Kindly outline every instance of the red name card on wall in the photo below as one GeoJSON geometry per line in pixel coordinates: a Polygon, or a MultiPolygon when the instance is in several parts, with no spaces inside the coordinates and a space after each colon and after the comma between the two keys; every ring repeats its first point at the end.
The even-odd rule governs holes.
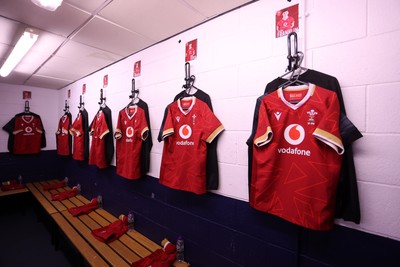
{"type": "Polygon", "coordinates": [[[23,91],[23,97],[24,101],[26,99],[31,99],[32,95],[31,91],[23,91]]]}
{"type": "Polygon", "coordinates": [[[108,85],[108,75],[105,75],[103,78],[103,88],[107,87],[108,85]]]}

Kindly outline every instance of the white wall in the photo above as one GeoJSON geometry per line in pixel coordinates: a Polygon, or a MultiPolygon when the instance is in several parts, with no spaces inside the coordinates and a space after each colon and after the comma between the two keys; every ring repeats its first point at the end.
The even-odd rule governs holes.
{"type": "MultiPolygon", "coordinates": [[[[132,56],[58,91],[58,106],[54,106],[52,91],[46,91],[45,101],[34,103],[31,110],[41,114],[51,135],[48,139],[49,147],[55,148],[53,134],[67,96],[67,90],[71,90],[70,108],[74,119],[78,111],[77,107],[83,84],[87,86],[85,104],[91,121],[98,109],[99,94],[105,73],[109,75],[109,84],[106,90],[107,103],[113,112],[113,122],[115,126],[118,112],[128,103],[134,62],[142,60],[142,75],[136,79],[136,86],[140,91],[140,97],[149,104],[154,146],[152,150],[150,176],[159,177],[162,147],[156,140],[165,108],[180,90],[184,82],[184,44],[193,39],[198,39],[198,58],[191,63],[191,72],[196,75],[196,85],[211,96],[215,112],[226,128],[219,139],[218,148],[220,175],[220,188],[216,193],[248,202],[247,165],[247,147],[245,143],[250,133],[255,102],[257,97],[262,94],[267,83],[284,72],[287,65],[286,55],[287,51],[286,38],[274,39],[275,11],[300,2],[300,9],[306,11],[301,20],[305,27],[299,36],[300,50],[306,53],[305,66],[337,77],[342,87],[348,116],[365,136],[353,145],[356,165],[361,206],[361,225],[337,221],[345,226],[400,240],[400,172],[398,168],[400,144],[400,108],[396,101],[400,98],[400,50],[398,46],[400,39],[400,0],[364,0],[344,1],[312,0],[287,2],[262,0],[253,4],[215,19],[132,56]],[[57,118],[52,114],[58,110],[57,118]]],[[[11,115],[23,109],[19,91],[15,97],[19,101],[14,101],[14,95],[8,96],[11,115]]],[[[8,121],[10,114],[4,112],[3,101],[0,97],[1,111],[1,122],[8,121]]],[[[5,146],[5,134],[0,134],[2,152],[5,146]]]]}
{"type": "MultiPolygon", "coordinates": [[[[54,90],[40,88],[27,86],[19,86],[0,83],[0,126],[1,128],[11,120],[15,115],[24,111],[25,104],[25,100],[23,100],[23,91],[32,91],[32,97],[29,101],[30,111],[31,111],[41,116],[42,122],[45,130],[47,146],[42,150],[52,150],[56,149],[55,133],[57,129],[59,117],[57,112],[59,108],[58,102],[59,92],[54,90]]],[[[1,129],[0,134],[0,152],[8,152],[7,147],[8,133],[1,129]]]]}

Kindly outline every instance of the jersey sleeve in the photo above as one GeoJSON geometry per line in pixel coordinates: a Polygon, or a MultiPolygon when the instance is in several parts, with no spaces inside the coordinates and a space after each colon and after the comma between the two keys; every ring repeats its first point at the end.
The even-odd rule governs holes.
{"type": "Polygon", "coordinates": [[[103,121],[101,125],[100,134],[99,136],[101,140],[102,139],[110,132],[110,129],[108,127],[105,116],[104,115],[103,113],[102,116],[102,121],[103,121]]]}
{"type": "Polygon", "coordinates": [[[121,112],[123,111],[120,111],[118,116],[117,125],[114,135],[114,137],[117,141],[118,140],[122,138],[121,119],[122,120],[121,112]]]}
{"type": "Polygon", "coordinates": [[[45,131],[42,120],[41,120],[40,116],[37,115],[38,121],[37,128],[36,126],[36,131],[41,134],[41,143],[40,147],[42,148],[46,147],[46,138],[45,131]]]}
{"type": "Polygon", "coordinates": [[[149,131],[149,127],[148,127],[144,111],[141,113],[140,126],[140,136],[143,141],[147,139],[149,131]]]}
{"type": "Polygon", "coordinates": [[[15,116],[5,125],[4,125],[2,129],[8,133],[9,133],[9,136],[7,146],[9,152],[11,152],[13,151],[14,143],[14,137],[13,132],[15,125],[15,120],[16,120],[15,116]]]}
{"type": "Polygon", "coordinates": [[[173,134],[174,134],[173,120],[171,112],[171,108],[169,106],[167,109],[167,113],[162,130],[162,140],[163,140],[169,136],[173,134]]]}
{"type": "Polygon", "coordinates": [[[254,136],[254,146],[255,144],[258,148],[267,144],[272,140],[273,134],[271,125],[268,117],[266,105],[265,101],[262,101],[258,113],[258,122],[255,135],[254,136]]]}
{"type": "Polygon", "coordinates": [[[211,143],[224,129],[224,127],[222,124],[212,111],[206,104],[204,107],[203,115],[204,113],[204,133],[203,138],[207,143],[211,143]]]}
{"type": "Polygon", "coordinates": [[[62,124],[61,126],[62,122],[61,124],[61,118],[59,121],[57,130],[55,134],[57,135],[61,134],[62,128],[61,129],[62,124]]]}
{"type": "Polygon", "coordinates": [[[313,136],[322,142],[333,148],[341,156],[344,152],[344,146],[341,139],[339,127],[339,117],[340,115],[339,102],[336,96],[336,94],[332,94],[330,99],[330,103],[328,104],[327,111],[324,116],[320,121],[313,133],[313,136]]]}
{"type": "Polygon", "coordinates": [[[83,134],[83,127],[81,115],[79,112],[78,116],[73,123],[69,131],[71,135],[75,136],[79,136],[83,134]]]}
{"type": "Polygon", "coordinates": [[[163,139],[163,130],[165,125],[165,121],[168,114],[169,107],[167,106],[164,112],[164,114],[162,122],[159,133],[157,139],[160,143],[163,139]]]}
{"type": "Polygon", "coordinates": [[[89,135],[93,136],[92,135],[94,134],[94,130],[96,126],[96,120],[97,114],[96,114],[91,123],[89,129],[89,135]]]}
{"type": "Polygon", "coordinates": [[[3,126],[3,130],[9,133],[10,134],[12,134],[14,130],[15,122],[15,117],[13,117],[7,124],[3,126]]]}

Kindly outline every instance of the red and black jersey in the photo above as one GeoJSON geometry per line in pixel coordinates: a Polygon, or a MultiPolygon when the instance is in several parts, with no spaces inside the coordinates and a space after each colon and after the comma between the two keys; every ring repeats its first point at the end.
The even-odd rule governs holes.
{"type": "Polygon", "coordinates": [[[142,143],[148,136],[149,129],[146,120],[145,111],[136,105],[132,106],[129,106],[121,110],[118,117],[117,127],[114,135],[116,140],[116,173],[121,176],[128,179],[136,179],[140,178],[142,174],[141,167],[141,159],[142,143]]]}
{"type": "Polygon", "coordinates": [[[146,102],[145,103],[142,99],[138,99],[140,100],[135,104],[139,107],[144,110],[146,120],[148,127],[148,137],[142,142],[141,157],[140,155],[141,161],[141,176],[143,177],[149,172],[150,166],[150,154],[153,144],[152,137],[149,114],[148,106],[146,102]]]}
{"type": "Polygon", "coordinates": [[[99,168],[106,168],[108,165],[106,158],[105,143],[105,136],[110,133],[110,129],[108,127],[105,116],[101,109],[95,116],[92,122],[90,130],[90,134],[92,138],[89,160],[89,164],[97,165],[99,168]]]}
{"type": "MultiPolygon", "coordinates": [[[[218,135],[211,143],[207,143],[207,148],[206,171],[206,186],[207,190],[214,190],[218,189],[219,185],[219,175],[218,162],[217,151],[218,135]]],[[[209,108],[213,111],[211,99],[209,95],[200,89],[196,89],[196,90],[193,94],[197,100],[200,100],[207,104],[209,108]]],[[[165,121],[167,114],[167,109],[166,107],[164,114],[162,125],[160,129],[158,137],[158,141],[161,142],[162,140],[162,132],[165,121]]],[[[188,94],[185,89],[175,96],[174,101],[176,101],[181,98],[188,94]]]]}
{"type": "Polygon", "coordinates": [[[339,130],[339,123],[340,111],[338,99],[335,93],[326,89],[311,84],[308,86],[296,86],[278,90],[264,97],[260,106],[256,133],[253,142],[252,177],[250,187],[250,205],[256,209],[278,216],[298,225],[315,230],[328,230],[332,228],[334,220],[335,200],[336,192],[344,149],[339,130]]]}
{"type": "Polygon", "coordinates": [[[168,106],[168,111],[163,128],[163,132],[162,136],[164,143],[160,174],[160,183],[166,186],[177,189],[193,192],[197,194],[202,194],[206,193],[206,171],[207,143],[211,143],[217,135],[223,131],[224,127],[206,104],[194,97],[179,99],[168,106]]]}
{"type": "Polygon", "coordinates": [[[73,159],[82,161],[88,159],[89,153],[89,144],[88,121],[88,114],[86,110],[82,108],[79,112],[76,118],[73,123],[69,132],[73,137],[73,151],[72,153],[73,159]]]}
{"type": "Polygon", "coordinates": [[[58,128],[56,134],[57,154],[60,155],[65,156],[69,156],[71,153],[71,149],[72,139],[69,133],[69,132],[71,125],[71,113],[67,112],[60,119],[58,124],[58,128]]]}
{"type": "Polygon", "coordinates": [[[41,149],[46,146],[45,134],[41,119],[39,115],[38,115],[31,112],[27,113],[22,113],[18,114],[5,125],[3,129],[9,133],[8,147],[9,151],[15,154],[33,154],[40,153],[41,149]]]}
{"type": "MultiPolygon", "coordinates": [[[[343,155],[342,165],[336,200],[336,217],[349,221],[360,223],[360,209],[358,193],[357,179],[351,144],[358,139],[362,137],[361,133],[346,115],[345,107],[340,85],[338,79],[330,75],[310,69],[299,76],[299,80],[315,84],[319,86],[335,92],[338,98],[341,112],[340,117],[340,133],[345,147],[345,151],[343,155]]],[[[253,126],[253,131],[247,143],[249,146],[249,177],[251,177],[251,165],[252,145],[251,145],[254,134],[254,129],[257,123],[258,109],[261,102],[260,97],[257,101],[254,117],[253,126]]],[[[279,77],[268,83],[263,94],[267,94],[273,92],[288,80],[279,77]]]]}

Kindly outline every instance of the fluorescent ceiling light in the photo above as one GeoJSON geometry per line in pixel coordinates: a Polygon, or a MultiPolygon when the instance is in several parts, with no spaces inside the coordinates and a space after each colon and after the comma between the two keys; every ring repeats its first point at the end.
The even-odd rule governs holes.
{"type": "Polygon", "coordinates": [[[0,70],[0,74],[3,78],[4,77],[8,76],[9,74],[15,67],[29,50],[31,48],[38,38],[38,34],[33,33],[32,29],[26,29],[23,34],[20,38],[9,56],[3,65],[0,70]]]}
{"type": "Polygon", "coordinates": [[[50,11],[55,11],[61,4],[63,0],[31,0],[33,3],[40,7],[50,11]]]}

